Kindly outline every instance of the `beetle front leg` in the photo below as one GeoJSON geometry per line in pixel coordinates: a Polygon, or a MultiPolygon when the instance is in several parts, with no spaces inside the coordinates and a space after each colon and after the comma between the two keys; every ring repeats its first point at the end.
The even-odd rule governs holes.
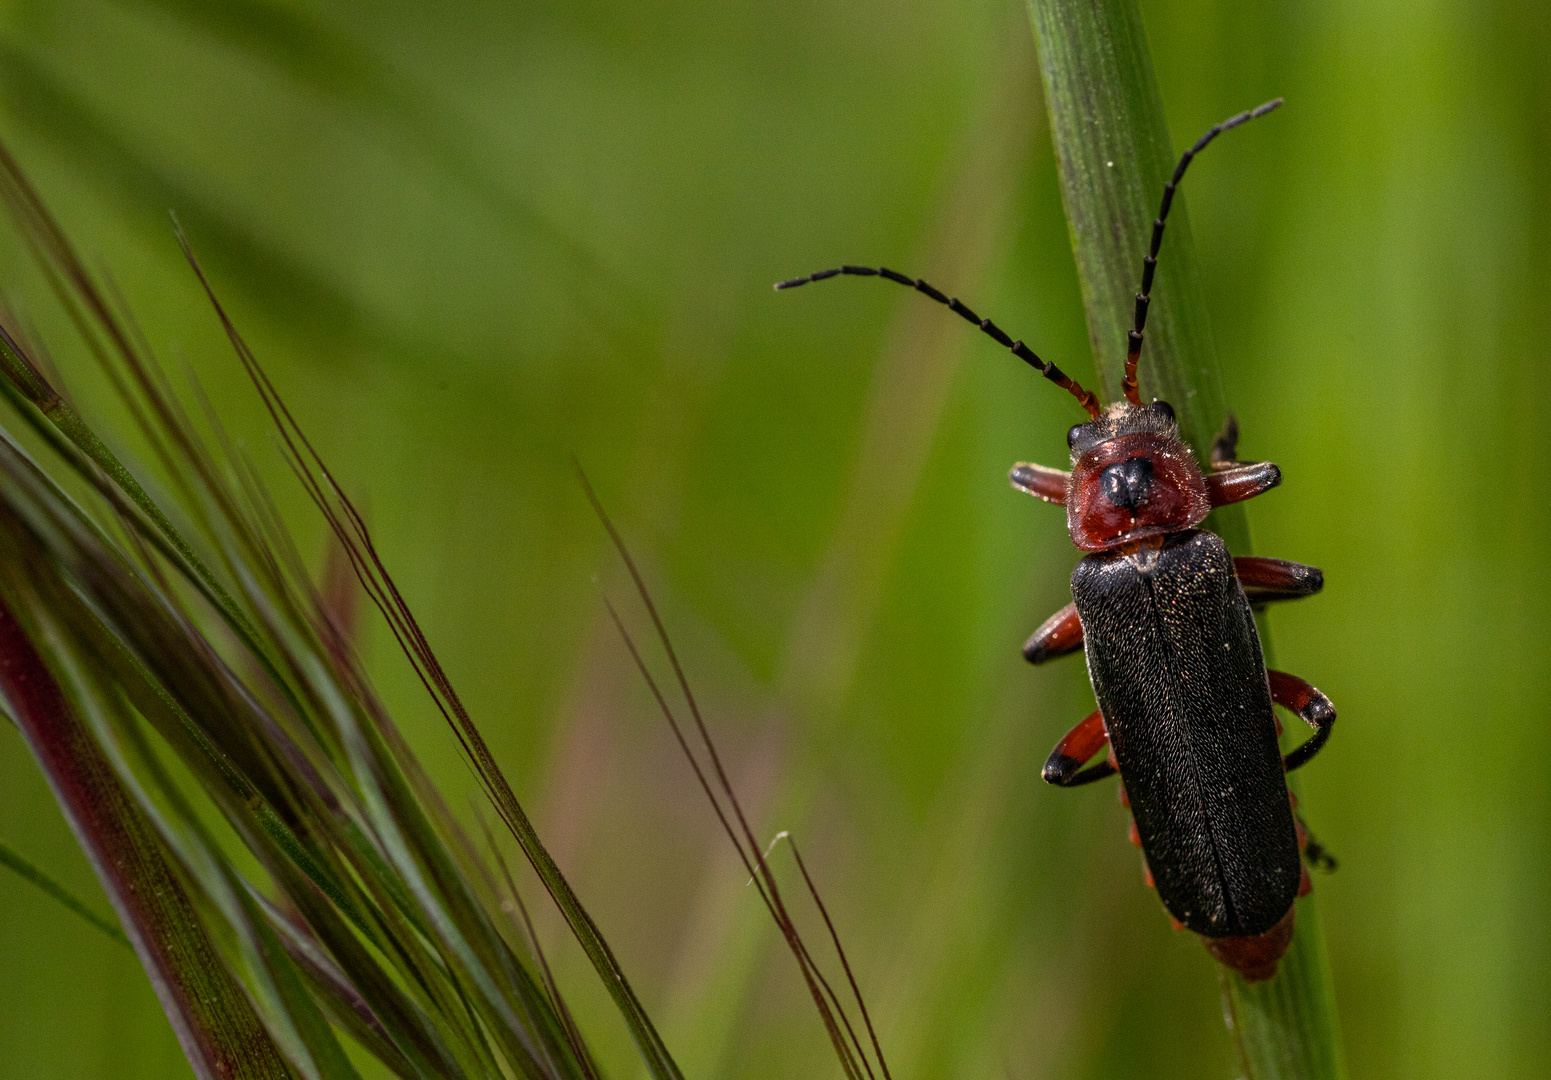
{"type": "Polygon", "coordinates": [[[1234,557],[1235,572],[1251,603],[1259,604],[1277,600],[1296,599],[1316,594],[1323,588],[1323,575],[1319,568],[1286,560],[1249,556],[1234,557]]]}
{"type": "Polygon", "coordinates": [[[1289,772],[1304,765],[1315,756],[1327,741],[1337,715],[1334,706],[1326,696],[1306,681],[1291,675],[1274,670],[1267,672],[1272,700],[1293,712],[1315,729],[1315,735],[1284,757],[1284,769],[1289,772]]]}
{"type": "Polygon", "coordinates": [[[1108,760],[1085,769],[1080,767],[1108,744],[1108,734],[1100,711],[1095,710],[1068,733],[1056,746],[1042,770],[1042,777],[1046,782],[1064,787],[1080,786],[1113,774],[1117,771],[1112,761],[1108,760]]]}
{"type": "Polygon", "coordinates": [[[1213,470],[1229,467],[1237,463],[1236,453],[1239,436],[1239,430],[1235,414],[1228,412],[1222,427],[1215,439],[1210,454],[1210,465],[1213,470]]]}
{"type": "Polygon", "coordinates": [[[1042,624],[1026,642],[1023,648],[1023,656],[1030,664],[1039,664],[1056,657],[1066,655],[1083,647],[1083,629],[1073,602],[1061,609],[1042,624]]]}
{"type": "Polygon", "coordinates": [[[1065,505],[1071,473],[1049,467],[1030,463],[1018,463],[1010,470],[1009,479],[1014,488],[1056,505],[1065,505]]]}
{"type": "Polygon", "coordinates": [[[1214,508],[1243,501],[1263,493],[1279,485],[1282,479],[1279,467],[1270,461],[1256,463],[1234,464],[1206,473],[1203,477],[1210,503],[1214,508]]]}
{"type": "Polygon", "coordinates": [[[1209,500],[1213,508],[1246,500],[1262,493],[1280,484],[1282,477],[1279,469],[1274,463],[1266,462],[1240,464],[1236,459],[1239,431],[1236,419],[1230,412],[1215,440],[1210,455],[1210,469],[1204,476],[1209,500]]]}

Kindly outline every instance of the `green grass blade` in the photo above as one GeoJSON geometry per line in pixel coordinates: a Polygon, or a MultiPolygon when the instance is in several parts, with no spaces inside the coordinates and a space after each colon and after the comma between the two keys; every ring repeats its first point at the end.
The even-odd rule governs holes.
{"type": "MultiPolygon", "coordinates": [[[[200,1080],[279,1080],[293,1075],[255,1014],[251,1003],[222,963],[211,961],[217,953],[157,834],[69,704],[28,634],[6,604],[0,604],[0,690],[130,934],[191,1064],[200,1080]]],[[[19,571],[14,564],[7,567],[9,577],[19,571]]],[[[15,593],[14,577],[5,592],[15,593]]]]}
{"type": "MultiPolygon", "coordinates": [[[[70,620],[79,636],[92,642],[99,665],[115,673],[126,696],[170,743],[183,748],[184,759],[214,787],[226,789],[232,802],[250,810],[255,825],[347,915],[360,927],[364,922],[339,883],[276,812],[268,797],[260,797],[245,773],[148,670],[133,647],[140,644],[148,655],[156,655],[158,641],[177,640],[177,629],[169,622],[169,610],[131,584],[135,580],[127,575],[103,574],[94,579],[99,610],[94,610],[76,593],[66,589],[50,598],[53,612],[70,620]],[[117,630],[106,625],[100,608],[105,604],[109,610],[133,613],[133,617],[120,619],[117,630]]],[[[70,515],[53,519],[56,527],[74,532],[87,560],[102,568],[113,564],[110,545],[99,529],[9,437],[0,432],[0,466],[16,480],[24,475],[34,483],[40,500],[52,496],[54,505],[70,515]]],[[[231,714],[232,702],[207,698],[201,713],[210,718],[231,714]]],[[[206,689],[213,684],[185,679],[184,685],[206,689]]],[[[267,796],[277,791],[271,784],[267,796]]],[[[20,512],[22,502],[12,504],[20,512]]]]}
{"type": "MultiPolygon", "coordinates": [[[[204,593],[262,664],[271,665],[252,625],[223,584],[196,553],[191,545],[128,469],[56,389],[49,385],[9,333],[0,328],[0,373],[24,399],[28,399],[77,450],[116,484],[175,551],[179,568],[188,570],[191,582],[204,593]]],[[[0,147],[0,160],[10,177],[20,177],[8,154],[0,147]]],[[[276,674],[276,685],[287,685],[276,674]]]]}
{"type": "Polygon", "coordinates": [[[114,941],[127,947],[132,947],[127,937],[118,926],[99,915],[65,888],[10,845],[0,839],[0,864],[39,889],[114,941]]]}
{"type": "Polygon", "coordinates": [[[187,244],[183,247],[232,345],[275,422],[298,473],[341,544],[350,552],[355,572],[461,744],[497,814],[518,843],[617,1006],[651,1074],[659,1080],[681,1080],[682,1074],[630,983],[610,946],[544,845],[480,731],[458,695],[375,548],[364,521],[297,423],[225,310],[187,244]]]}
{"type": "MultiPolygon", "coordinates": [[[[1163,188],[1176,162],[1136,0],[1029,0],[1059,163],[1062,193],[1070,227],[1102,397],[1116,399],[1143,261],[1163,188]]],[[[1251,987],[1234,974],[1223,974],[1225,1009],[1242,1066],[1250,1080],[1336,1080],[1346,1075],[1328,962],[1314,897],[1299,900],[1295,939],[1275,978],[1251,987]]],[[[1219,368],[1184,205],[1177,195],[1161,250],[1140,371],[1142,396],[1165,398],[1175,407],[1185,437],[1203,458],[1226,413],[1219,368]]],[[[1234,505],[1214,512],[1210,524],[1237,554],[1248,554],[1249,538],[1243,508],[1234,505]]]]}
{"type": "MultiPolygon", "coordinates": [[[[134,826],[128,845],[154,852],[162,878],[113,890],[112,853],[95,859],[198,1074],[355,1080],[355,1067],[336,1036],[341,1028],[400,1075],[435,1078],[520,1076],[561,1080],[592,1075],[591,1056],[554,988],[539,984],[524,939],[511,936],[486,872],[334,632],[309,575],[262,491],[230,479],[243,465],[211,416],[222,458],[196,433],[153,356],[98,284],[7,151],[0,147],[0,187],[69,320],[124,400],[172,481],[179,504],[164,506],[43,374],[18,336],[0,331],[0,385],[21,416],[120,516],[111,530],[7,436],[0,438],[0,600],[21,615],[14,642],[0,640],[0,669],[38,642],[37,671],[1,685],[51,778],[77,759],[90,762],[104,796],[80,799],[55,786],[89,853],[134,826]],[[62,764],[52,759],[27,692],[47,676],[58,716],[70,721],[62,764]],[[177,915],[147,929],[130,899],[149,893],[177,906],[177,915]],[[223,1037],[244,1036],[247,1059],[228,1061],[223,1037]],[[204,936],[190,947],[176,932],[204,936]],[[249,878],[255,859],[268,878],[249,878]],[[226,624],[212,639],[200,628],[226,624]]],[[[653,1076],[676,1080],[678,1071],[601,935],[555,866],[381,564],[361,522],[217,305],[310,493],[337,531],[345,514],[356,532],[342,535],[368,594],[383,602],[392,630],[409,635],[411,659],[475,759],[478,772],[623,1013],[653,1076]]]]}

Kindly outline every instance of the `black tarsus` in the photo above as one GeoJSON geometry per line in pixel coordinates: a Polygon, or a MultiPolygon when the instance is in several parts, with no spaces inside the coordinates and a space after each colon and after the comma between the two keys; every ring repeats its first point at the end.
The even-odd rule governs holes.
{"type": "Polygon", "coordinates": [[[1328,740],[1332,730],[1335,717],[1333,715],[1318,727],[1313,736],[1284,756],[1284,771],[1291,772],[1309,762],[1322,748],[1328,740]]]}
{"type": "Polygon", "coordinates": [[[1236,415],[1231,411],[1226,414],[1222,427],[1214,440],[1210,455],[1210,464],[1213,469],[1225,468],[1237,464],[1237,449],[1240,433],[1236,415]]]}
{"type": "Polygon", "coordinates": [[[1331,873],[1338,869],[1339,863],[1336,857],[1313,836],[1301,814],[1296,814],[1297,820],[1302,827],[1305,841],[1303,852],[1304,859],[1312,866],[1325,873],[1331,873]]]}
{"type": "Polygon", "coordinates": [[[1078,772],[1065,786],[1070,787],[1081,786],[1116,774],[1117,770],[1108,760],[1078,772]]]}
{"type": "Polygon", "coordinates": [[[922,279],[914,279],[890,269],[845,265],[838,268],[823,270],[801,277],[779,282],[773,287],[779,291],[841,275],[881,277],[913,289],[945,306],[985,333],[1050,380],[1076,397],[1092,418],[1099,418],[1102,410],[1097,398],[1051,362],[1044,360],[1022,342],[1014,340],[989,319],[982,319],[972,310],[956,298],[951,298],[922,279]]]}
{"type": "MultiPolygon", "coordinates": [[[[809,951],[785,905],[773,873],[756,840],[720,758],[664,624],[637,565],[579,463],[574,463],[585,494],[628,572],[669,662],[716,778],[715,789],[698,755],[692,750],[677,717],[612,603],[605,597],[604,606],[675,737],[724,830],[794,956],[848,1078],[876,1080],[872,1064],[841,1001],[809,951]]],[[[823,917],[859,1008],[884,1080],[892,1080],[876,1033],[835,928],[794,843],[791,848],[810,892],[823,917]]]]}
{"type": "Polygon", "coordinates": [[[1042,779],[1047,783],[1066,788],[1081,786],[1113,775],[1118,771],[1108,759],[1085,769],[1080,768],[1083,762],[1057,751],[1050,756],[1042,770],[1042,779]]]}
{"type": "Polygon", "coordinates": [[[1141,404],[1137,380],[1137,365],[1141,351],[1152,287],[1167,216],[1170,210],[1175,192],[1192,160],[1220,134],[1273,111],[1285,100],[1279,97],[1250,110],[1238,114],[1212,127],[1189,149],[1180,158],[1170,180],[1165,185],[1158,215],[1153,224],[1149,253],[1144,258],[1142,286],[1136,297],[1134,327],[1127,335],[1127,359],[1122,389],[1128,401],[1136,406],[1141,404]]]}
{"type": "Polygon", "coordinates": [[[1079,770],[1080,761],[1056,751],[1046,763],[1040,778],[1047,784],[1054,784],[1058,787],[1080,787],[1116,774],[1115,766],[1105,760],[1095,765],[1079,770]]]}

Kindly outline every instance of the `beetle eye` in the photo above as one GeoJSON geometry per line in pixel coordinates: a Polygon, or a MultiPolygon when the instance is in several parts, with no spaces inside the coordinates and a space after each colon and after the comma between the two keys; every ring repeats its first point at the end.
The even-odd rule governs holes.
{"type": "Polygon", "coordinates": [[[1082,424],[1072,425],[1067,434],[1067,441],[1069,449],[1074,449],[1078,438],[1083,429],[1086,425],[1082,424]]]}
{"type": "Polygon", "coordinates": [[[1160,399],[1154,399],[1150,406],[1152,410],[1165,416],[1171,421],[1175,420],[1175,411],[1169,403],[1160,399]]]}

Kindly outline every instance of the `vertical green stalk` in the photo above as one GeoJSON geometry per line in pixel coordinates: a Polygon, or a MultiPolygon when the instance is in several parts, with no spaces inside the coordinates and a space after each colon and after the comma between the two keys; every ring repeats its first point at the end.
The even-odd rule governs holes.
{"type": "MultiPolygon", "coordinates": [[[[1162,190],[1176,162],[1136,0],[1029,0],[1067,212],[1102,397],[1116,400],[1142,265],[1162,190]]],[[[1313,896],[1297,901],[1297,927],[1292,946],[1274,979],[1250,986],[1235,974],[1221,970],[1225,1017],[1248,1080],[1341,1080],[1346,1073],[1327,955],[1313,896]]],[[[1162,398],[1174,405],[1184,436],[1203,459],[1226,414],[1218,364],[1183,201],[1176,196],[1160,257],[1140,371],[1142,395],[1162,398]]],[[[1249,531],[1242,506],[1216,510],[1209,524],[1239,554],[1249,553],[1249,531]]]]}

